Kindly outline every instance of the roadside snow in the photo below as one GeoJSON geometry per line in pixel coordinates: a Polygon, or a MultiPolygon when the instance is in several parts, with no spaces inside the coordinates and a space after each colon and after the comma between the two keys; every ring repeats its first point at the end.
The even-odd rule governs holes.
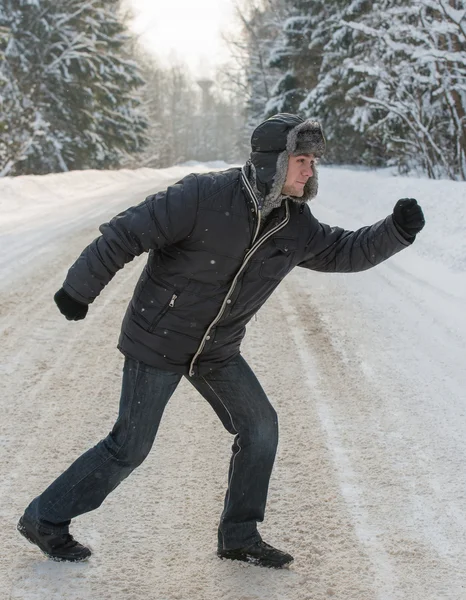
{"type": "Polygon", "coordinates": [[[26,268],[32,265],[29,259],[38,254],[47,256],[56,251],[55,243],[65,238],[71,231],[88,224],[98,236],[98,225],[129,205],[143,201],[146,195],[165,188],[190,172],[208,172],[214,169],[210,164],[193,164],[188,167],[180,166],[157,170],[145,168],[136,170],[104,171],[93,170],[38,176],[25,176],[0,179],[0,275],[13,277],[18,271],[18,264],[26,268]]]}

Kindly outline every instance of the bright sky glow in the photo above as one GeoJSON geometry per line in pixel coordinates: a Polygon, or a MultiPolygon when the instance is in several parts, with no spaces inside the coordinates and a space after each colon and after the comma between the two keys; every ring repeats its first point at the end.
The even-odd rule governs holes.
{"type": "Polygon", "coordinates": [[[165,61],[174,58],[187,64],[197,76],[212,76],[212,67],[227,60],[229,55],[227,47],[221,38],[221,32],[232,27],[234,20],[234,11],[233,0],[131,0],[130,2],[135,18],[132,24],[133,30],[140,35],[140,40],[147,49],[165,61]]]}

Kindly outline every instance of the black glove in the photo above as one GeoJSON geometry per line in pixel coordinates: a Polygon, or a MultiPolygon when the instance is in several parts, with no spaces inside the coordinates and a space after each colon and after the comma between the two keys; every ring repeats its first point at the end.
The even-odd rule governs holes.
{"type": "Polygon", "coordinates": [[[67,320],[73,320],[75,321],[84,319],[88,311],[88,306],[75,300],[65,292],[62,287],[54,296],[54,300],[58,307],[61,313],[65,316],[67,320]]]}
{"type": "Polygon", "coordinates": [[[425,221],[422,209],[418,204],[416,199],[410,198],[399,199],[393,210],[393,221],[398,231],[409,241],[413,241],[417,233],[421,231],[425,224],[425,221]]]}

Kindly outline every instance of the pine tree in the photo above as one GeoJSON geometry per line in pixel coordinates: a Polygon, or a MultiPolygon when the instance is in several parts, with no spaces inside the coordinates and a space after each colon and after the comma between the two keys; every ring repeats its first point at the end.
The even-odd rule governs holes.
{"type": "MultiPolygon", "coordinates": [[[[23,94],[18,81],[13,75],[10,63],[5,59],[12,50],[13,42],[10,29],[5,26],[0,26],[0,176],[8,174],[13,168],[18,159],[25,155],[33,143],[35,134],[34,125],[36,129],[40,127],[39,123],[34,121],[34,114],[32,104],[23,94]]],[[[0,22],[4,22],[3,8],[0,6],[0,22]]]]}
{"type": "Polygon", "coordinates": [[[281,0],[268,0],[251,8],[248,20],[243,14],[242,16],[247,52],[247,60],[246,65],[248,97],[247,102],[247,116],[248,128],[252,129],[263,119],[267,116],[267,106],[273,95],[273,91],[279,77],[279,71],[270,67],[270,60],[276,39],[280,32],[283,19],[286,14],[286,3],[281,0]]]}
{"type": "Polygon", "coordinates": [[[429,0],[424,0],[425,12],[424,28],[431,50],[430,55],[434,54],[435,72],[441,88],[445,107],[450,119],[444,121],[443,141],[440,148],[449,148],[448,157],[448,163],[451,168],[449,174],[451,178],[466,180],[466,20],[466,2],[462,0],[440,0],[436,2],[429,0]]]}
{"type": "Polygon", "coordinates": [[[302,103],[309,91],[317,85],[322,59],[323,49],[328,40],[328,24],[341,2],[335,0],[326,2],[319,0],[293,0],[287,3],[287,17],[283,22],[281,35],[276,40],[269,62],[270,68],[279,69],[281,76],[273,91],[273,97],[268,103],[266,110],[268,115],[278,112],[286,112],[295,113],[299,112],[302,103]]]}
{"type": "Polygon", "coordinates": [[[318,36],[321,59],[318,76],[308,88],[308,92],[300,107],[307,117],[314,116],[322,122],[328,143],[326,157],[331,163],[366,164],[374,165],[383,164],[385,157],[385,149],[377,136],[364,135],[353,123],[354,109],[354,100],[348,98],[348,91],[365,79],[363,74],[354,73],[349,77],[343,66],[363,53],[365,38],[358,32],[352,30],[343,24],[343,19],[356,21],[371,10],[375,10],[374,3],[367,0],[354,0],[350,3],[338,1],[327,7],[327,14],[320,20],[322,33],[318,36]]]}
{"type": "Polygon", "coordinates": [[[5,134],[0,145],[1,174],[45,173],[78,169],[116,167],[127,153],[137,152],[144,144],[147,121],[141,109],[138,91],[144,82],[136,64],[128,55],[128,37],[118,16],[119,0],[63,0],[58,3],[51,0],[3,0],[0,10],[0,25],[1,31],[0,54],[0,126],[5,134]]]}
{"type": "Polygon", "coordinates": [[[343,12],[340,21],[335,26],[331,41],[326,46],[319,84],[309,95],[305,103],[322,111],[332,111],[339,116],[332,123],[331,112],[327,112],[331,126],[325,131],[336,144],[349,141],[348,137],[342,134],[345,123],[357,129],[366,141],[366,149],[361,148],[363,160],[373,164],[396,164],[402,172],[418,167],[432,177],[466,178],[466,130],[465,119],[466,97],[464,86],[466,70],[465,2],[453,0],[381,0],[370,4],[359,0],[351,3],[343,12]]]}

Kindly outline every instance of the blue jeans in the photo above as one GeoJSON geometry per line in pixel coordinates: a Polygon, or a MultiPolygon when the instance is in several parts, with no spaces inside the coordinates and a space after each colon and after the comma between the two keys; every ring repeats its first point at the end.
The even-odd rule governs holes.
{"type": "MultiPolygon", "coordinates": [[[[110,434],[81,456],[40,495],[33,500],[26,510],[26,514],[46,532],[66,533],[72,518],[98,508],[109,494],[146,458],[153,444],[165,406],[183,375],[158,369],[133,360],[125,358],[119,416],[110,434]]],[[[257,529],[257,522],[263,522],[269,482],[278,443],[278,424],[277,415],[256,377],[243,358],[239,354],[225,366],[203,377],[187,378],[210,404],[227,430],[234,436],[227,491],[218,531],[219,548],[230,549],[243,547],[261,539],[257,529]]]]}

